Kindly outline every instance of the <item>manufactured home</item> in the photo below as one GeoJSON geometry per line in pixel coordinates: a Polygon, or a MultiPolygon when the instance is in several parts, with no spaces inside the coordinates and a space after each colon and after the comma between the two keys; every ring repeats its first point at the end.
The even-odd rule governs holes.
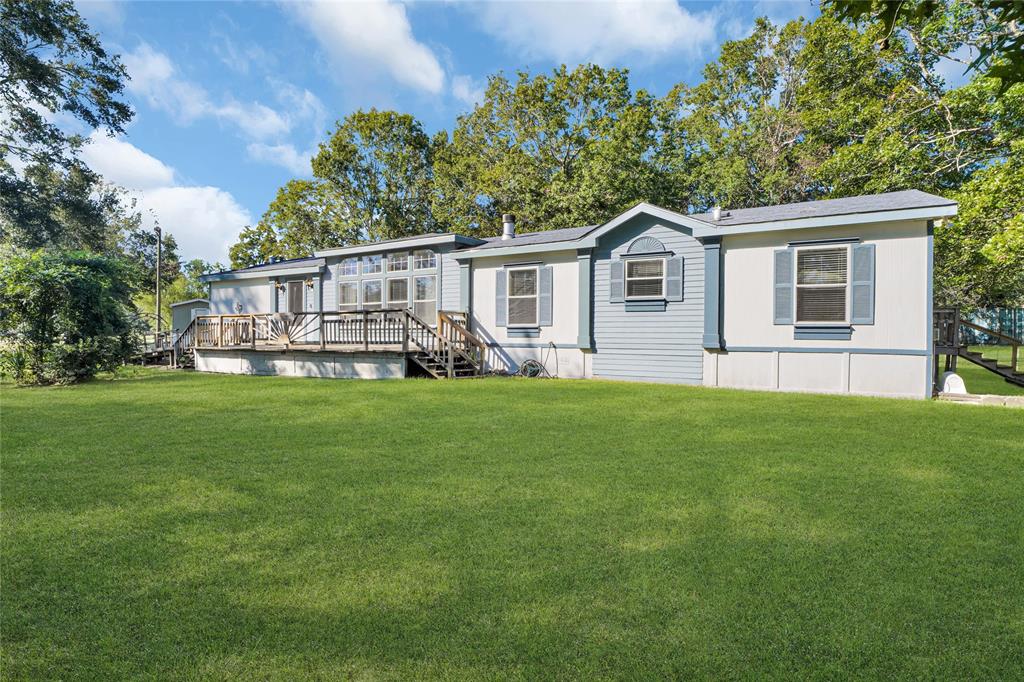
{"type": "Polygon", "coordinates": [[[417,374],[453,377],[516,371],[526,360],[539,360],[553,377],[652,381],[771,390],[840,393],[925,398],[933,391],[932,232],[935,222],[956,215],[956,202],[916,190],[896,193],[687,215],[643,203],[600,225],[517,234],[513,216],[505,216],[502,236],[483,238],[451,234],[435,234],[317,251],[312,256],[208,275],[210,315],[198,315],[180,339],[179,352],[192,354],[199,371],[332,377],[398,378],[417,374]]]}

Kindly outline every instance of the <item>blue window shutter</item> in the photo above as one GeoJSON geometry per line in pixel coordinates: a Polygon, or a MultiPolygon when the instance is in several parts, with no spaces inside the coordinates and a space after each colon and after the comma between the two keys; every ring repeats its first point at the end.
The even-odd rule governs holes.
{"type": "Polygon", "coordinates": [[[609,301],[612,303],[622,303],[624,300],[624,263],[620,260],[613,260],[610,265],[609,301]]]}
{"type": "Polygon", "coordinates": [[[794,253],[792,249],[777,249],[774,253],[774,324],[785,325],[794,323],[794,253]]]}
{"type": "Polygon", "coordinates": [[[671,301],[680,301],[684,300],[683,293],[684,260],[681,256],[667,259],[666,266],[666,300],[671,301]]]}
{"type": "Polygon", "coordinates": [[[552,302],[553,270],[551,266],[543,266],[539,268],[539,307],[538,322],[539,326],[552,326],[552,302]]]}
{"type": "Polygon", "coordinates": [[[506,293],[507,287],[507,272],[503,269],[496,270],[496,282],[495,286],[496,296],[495,304],[496,326],[503,327],[507,327],[507,297],[506,293]]]}
{"type": "Polygon", "coordinates": [[[852,247],[851,290],[851,324],[874,324],[875,244],[857,244],[852,247]]]}

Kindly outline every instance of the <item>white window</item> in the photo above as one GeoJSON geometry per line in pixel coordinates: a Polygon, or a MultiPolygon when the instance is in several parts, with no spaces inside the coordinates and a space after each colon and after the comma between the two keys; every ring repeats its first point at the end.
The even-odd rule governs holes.
{"type": "Polygon", "coordinates": [[[362,270],[363,274],[374,274],[381,273],[383,269],[383,261],[381,255],[369,255],[363,257],[363,265],[362,270]]]}
{"type": "Polygon", "coordinates": [[[414,250],[414,265],[415,269],[431,269],[436,267],[436,254],[431,250],[414,250]]]}
{"type": "Polygon", "coordinates": [[[847,309],[848,259],[849,249],[845,246],[839,247],[797,249],[796,305],[796,323],[844,323],[848,322],[847,309]]]}
{"type": "Polygon", "coordinates": [[[407,252],[402,252],[398,253],[392,253],[387,256],[387,267],[389,272],[398,272],[407,271],[409,268],[409,257],[407,252]]]}
{"type": "Polygon", "coordinates": [[[664,258],[656,258],[654,259],[633,259],[625,260],[625,296],[626,300],[651,299],[663,299],[665,295],[665,280],[666,262],[664,258]]]}
{"type": "Polygon", "coordinates": [[[387,299],[389,308],[407,308],[409,304],[409,294],[408,290],[409,282],[408,278],[396,278],[387,280],[387,299]]]}
{"type": "Polygon", "coordinates": [[[414,300],[413,309],[416,316],[428,323],[434,324],[437,316],[436,293],[436,276],[418,276],[414,278],[414,300]]]}
{"type": "Polygon", "coordinates": [[[341,282],[339,286],[338,310],[342,311],[350,311],[358,309],[358,282],[341,282]]]}
{"type": "Polygon", "coordinates": [[[538,327],[538,267],[526,267],[524,268],[511,268],[507,270],[508,285],[507,290],[507,321],[509,327],[538,327]]]}
{"type": "Polygon", "coordinates": [[[346,258],[341,261],[339,275],[344,277],[357,276],[359,273],[359,262],[357,258],[346,258]]]}
{"type": "Polygon", "coordinates": [[[382,308],[382,280],[378,279],[372,280],[364,280],[362,283],[362,290],[363,294],[362,303],[363,308],[382,308]]]}

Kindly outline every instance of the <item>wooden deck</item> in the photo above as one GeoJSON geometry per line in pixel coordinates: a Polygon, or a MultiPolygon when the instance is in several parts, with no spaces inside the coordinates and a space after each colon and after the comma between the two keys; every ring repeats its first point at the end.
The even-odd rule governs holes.
{"type": "Polygon", "coordinates": [[[489,350],[485,343],[469,332],[465,313],[438,311],[436,325],[429,324],[404,308],[349,311],[326,311],[295,313],[266,313],[196,316],[174,343],[175,362],[196,352],[223,352],[236,351],[270,353],[297,352],[345,354],[401,354],[418,364],[431,376],[453,378],[479,375],[484,371],[489,350]]]}

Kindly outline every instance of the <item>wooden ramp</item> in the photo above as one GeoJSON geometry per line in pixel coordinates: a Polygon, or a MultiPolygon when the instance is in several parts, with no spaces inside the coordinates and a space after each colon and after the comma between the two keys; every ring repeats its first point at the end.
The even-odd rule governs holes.
{"type": "Polygon", "coordinates": [[[956,371],[956,359],[962,358],[995,374],[1012,384],[1024,387],[1024,355],[1021,351],[1022,341],[1009,335],[962,319],[958,308],[936,310],[934,314],[935,338],[935,372],[936,386],[939,382],[940,370],[939,356],[946,355],[945,371],[956,371]],[[968,338],[969,333],[975,335],[982,334],[990,343],[983,345],[971,345],[968,338]]]}

